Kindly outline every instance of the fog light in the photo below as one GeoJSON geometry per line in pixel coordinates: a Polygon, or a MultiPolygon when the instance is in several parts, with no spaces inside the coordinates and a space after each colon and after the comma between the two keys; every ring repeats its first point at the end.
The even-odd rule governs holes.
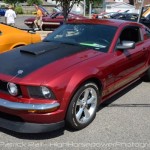
{"type": "Polygon", "coordinates": [[[45,110],[28,110],[29,113],[48,113],[53,112],[57,110],[58,110],[59,107],[54,107],[56,108],[53,108],[45,110]]]}
{"type": "Polygon", "coordinates": [[[16,96],[18,95],[18,88],[16,84],[8,82],[7,86],[8,90],[8,91],[11,95],[16,96]]]}
{"type": "Polygon", "coordinates": [[[49,89],[47,87],[43,86],[41,86],[41,90],[44,97],[46,98],[50,98],[51,97],[51,93],[49,89]]]}

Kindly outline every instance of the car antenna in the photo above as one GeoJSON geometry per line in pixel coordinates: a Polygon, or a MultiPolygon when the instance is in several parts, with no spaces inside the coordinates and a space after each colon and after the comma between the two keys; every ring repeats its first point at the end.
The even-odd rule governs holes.
{"type": "Polygon", "coordinates": [[[11,81],[18,76],[22,74],[23,74],[23,70],[18,70],[16,75],[11,78],[10,81],[11,81]]]}

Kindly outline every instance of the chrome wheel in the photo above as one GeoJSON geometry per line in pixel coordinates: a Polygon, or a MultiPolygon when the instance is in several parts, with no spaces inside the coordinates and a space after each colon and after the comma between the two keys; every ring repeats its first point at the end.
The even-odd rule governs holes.
{"type": "Polygon", "coordinates": [[[75,112],[77,121],[82,124],[82,123],[86,123],[91,117],[95,111],[97,104],[97,94],[94,88],[89,88],[85,89],[79,96],[75,107],[75,112]]]}
{"type": "Polygon", "coordinates": [[[73,129],[77,130],[82,129],[87,126],[92,122],[96,115],[96,113],[99,97],[100,99],[100,92],[97,85],[95,83],[91,82],[88,82],[84,84],[77,90],[72,99],[69,106],[66,117],[66,125],[67,125],[73,129]]]}

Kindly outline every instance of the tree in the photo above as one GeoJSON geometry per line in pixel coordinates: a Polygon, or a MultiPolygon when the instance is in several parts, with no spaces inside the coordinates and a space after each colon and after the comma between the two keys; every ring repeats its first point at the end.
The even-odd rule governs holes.
{"type": "Polygon", "coordinates": [[[27,1],[25,0],[3,0],[4,2],[12,5],[15,7],[17,3],[22,3],[27,1]]]}
{"type": "Polygon", "coordinates": [[[94,6],[94,8],[98,6],[100,6],[100,3],[102,5],[104,0],[86,0],[86,8],[89,12],[89,7],[91,3],[93,8],[94,6]]]}
{"type": "Polygon", "coordinates": [[[103,2],[103,0],[86,0],[87,3],[91,3],[90,2],[94,4],[95,5],[101,5],[99,4],[103,2]]]}
{"type": "Polygon", "coordinates": [[[28,5],[34,5],[32,4],[41,5],[42,4],[42,0],[27,0],[28,5]]]}
{"type": "Polygon", "coordinates": [[[82,0],[56,0],[56,3],[59,4],[62,8],[64,17],[64,21],[66,22],[68,17],[68,15],[70,12],[74,4],[80,4],[78,3],[82,0]]]}
{"type": "MultiPolygon", "coordinates": [[[[60,5],[62,8],[64,17],[64,21],[65,23],[68,17],[68,13],[69,14],[74,4],[78,4],[82,1],[84,0],[56,0],[56,3],[60,5]]],[[[87,0],[89,4],[89,2],[96,4],[95,3],[99,4],[104,0],[87,0]]]]}

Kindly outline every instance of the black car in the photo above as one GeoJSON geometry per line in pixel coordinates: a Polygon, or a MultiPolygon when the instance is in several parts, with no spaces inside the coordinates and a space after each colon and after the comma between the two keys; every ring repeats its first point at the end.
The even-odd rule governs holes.
{"type": "MultiPolygon", "coordinates": [[[[118,13],[111,16],[112,19],[118,19],[130,21],[134,21],[137,22],[139,15],[140,14],[134,13],[118,13]]],[[[140,22],[141,23],[145,25],[150,28],[150,14],[146,17],[141,16],[143,17],[141,17],[140,22]]]]}
{"type": "Polygon", "coordinates": [[[111,16],[111,18],[115,19],[119,19],[133,21],[137,21],[139,14],[135,13],[118,13],[111,16]]]}

